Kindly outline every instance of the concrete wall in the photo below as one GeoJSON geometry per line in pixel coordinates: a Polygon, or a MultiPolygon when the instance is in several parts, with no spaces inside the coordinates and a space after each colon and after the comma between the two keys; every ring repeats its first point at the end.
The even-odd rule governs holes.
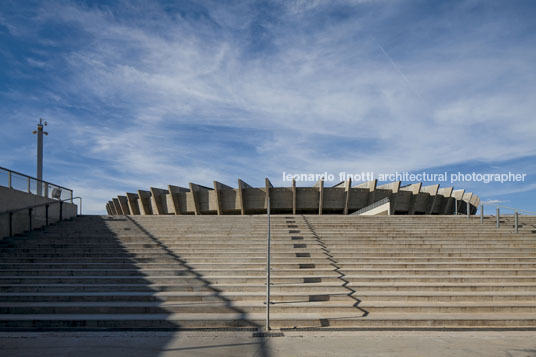
{"type": "MultiPolygon", "coordinates": [[[[439,189],[439,185],[424,186],[420,183],[401,187],[400,181],[377,186],[376,180],[352,186],[349,180],[328,188],[322,180],[311,187],[296,187],[294,181],[291,187],[272,187],[268,179],[265,187],[253,187],[238,179],[238,188],[234,188],[215,181],[214,188],[190,183],[188,188],[169,185],[168,190],[153,188],[148,191],[139,190],[138,195],[126,193],[130,207],[139,206],[139,210],[131,210],[132,214],[153,215],[151,214],[196,215],[239,214],[261,214],[266,212],[267,191],[269,187],[272,214],[350,214],[385,198],[390,198],[390,214],[453,214],[455,209],[455,198],[458,199],[458,212],[462,213],[466,211],[469,201],[472,215],[476,212],[479,199],[476,195],[466,193],[462,190],[453,191],[451,187],[439,189]]],[[[120,200],[124,196],[120,196],[107,204],[107,210],[115,214],[124,214],[126,209],[121,210],[120,200]]]]}
{"type": "MultiPolygon", "coordinates": [[[[0,186],[0,212],[3,212],[34,205],[50,202],[49,211],[49,223],[54,223],[59,221],[59,203],[55,200],[0,186]]],[[[12,221],[12,228],[13,234],[18,234],[29,230],[30,226],[29,210],[25,210],[13,214],[12,221]]],[[[46,219],[46,206],[32,209],[32,229],[40,228],[45,225],[46,219]]],[[[9,214],[0,214],[0,238],[9,236],[9,214]]],[[[63,205],[63,210],[62,215],[64,219],[75,217],[77,214],[77,205],[65,202],[63,205]]]]}

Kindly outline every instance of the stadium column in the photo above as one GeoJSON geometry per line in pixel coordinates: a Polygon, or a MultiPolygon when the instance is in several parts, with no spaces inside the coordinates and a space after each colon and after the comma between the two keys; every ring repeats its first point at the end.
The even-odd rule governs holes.
{"type": "Polygon", "coordinates": [[[129,215],[131,214],[130,210],[128,206],[128,201],[126,196],[124,196],[118,195],[118,199],[120,206],[122,210],[125,215],[129,215]]]}
{"type": "Polygon", "coordinates": [[[471,214],[476,214],[476,212],[478,208],[479,201],[479,197],[476,195],[472,195],[471,200],[470,198],[471,210],[471,214]]]}
{"type": "Polygon", "coordinates": [[[349,178],[345,183],[345,189],[346,193],[344,210],[344,214],[347,215],[349,211],[351,194],[351,178],[349,178]]]}
{"type": "Polygon", "coordinates": [[[453,187],[448,187],[444,188],[440,188],[437,195],[441,195],[439,204],[436,203],[436,207],[433,210],[434,213],[443,214],[447,214],[447,211],[450,204],[451,206],[451,198],[453,190],[453,187]]]}
{"type": "Polygon", "coordinates": [[[252,187],[240,179],[238,179],[238,190],[240,206],[241,214],[245,216],[247,208],[246,205],[246,198],[245,196],[246,194],[244,189],[252,187]]]}
{"type": "Polygon", "coordinates": [[[153,215],[153,213],[151,203],[151,192],[149,191],[142,190],[138,190],[138,194],[141,211],[142,216],[143,215],[153,215]]]}
{"type": "Polygon", "coordinates": [[[457,207],[451,206],[451,210],[449,210],[449,213],[452,213],[459,212],[459,210],[461,206],[461,201],[462,201],[465,190],[463,189],[459,190],[454,190],[452,193],[452,197],[454,198],[452,201],[454,206],[455,204],[456,206],[457,207]]]}
{"type": "Polygon", "coordinates": [[[174,214],[177,215],[182,215],[182,210],[186,211],[185,207],[182,207],[180,203],[182,195],[191,191],[187,188],[172,185],[168,185],[168,189],[171,202],[172,205],[174,209],[174,214]]]}
{"type": "Polygon", "coordinates": [[[422,182],[420,182],[410,186],[415,186],[412,192],[412,195],[410,203],[410,208],[408,212],[410,215],[414,215],[416,211],[416,207],[419,196],[421,192],[422,186],[422,182]]]}
{"type": "Polygon", "coordinates": [[[194,206],[195,214],[198,215],[205,214],[210,211],[210,195],[209,191],[213,191],[214,189],[193,183],[189,183],[190,191],[194,202],[194,206]]]}
{"type": "Polygon", "coordinates": [[[117,215],[117,213],[115,209],[115,207],[113,203],[113,201],[108,201],[108,206],[109,204],[110,210],[112,215],[117,215]]]}
{"type": "Polygon", "coordinates": [[[224,189],[232,189],[232,187],[223,184],[217,181],[213,181],[216,198],[217,204],[217,214],[222,216],[223,212],[222,195],[221,190],[224,189]]]}
{"type": "Polygon", "coordinates": [[[133,193],[128,193],[127,191],[126,195],[128,202],[129,209],[132,215],[140,215],[140,210],[138,202],[139,202],[138,195],[133,193]]]}
{"type": "MultiPolygon", "coordinates": [[[[265,209],[268,210],[268,201],[270,194],[270,189],[274,187],[273,186],[268,178],[265,178],[265,188],[266,192],[265,205],[265,209]]],[[[272,202],[272,206],[273,205],[273,201],[272,200],[271,204],[272,202]]]]}
{"type": "Polygon", "coordinates": [[[191,194],[193,199],[194,205],[194,209],[195,215],[200,215],[200,209],[199,200],[198,189],[197,185],[190,182],[189,185],[191,194]]]}
{"type": "Polygon", "coordinates": [[[119,200],[117,198],[113,198],[112,200],[115,208],[118,215],[122,215],[124,214],[119,203],[119,200]]]}
{"type": "Polygon", "coordinates": [[[153,214],[162,215],[168,214],[166,196],[169,193],[168,190],[163,189],[159,188],[150,187],[151,197],[151,203],[153,211],[153,214]]]}
{"type": "Polygon", "coordinates": [[[433,185],[425,186],[421,188],[421,192],[429,194],[429,198],[427,203],[426,201],[426,206],[424,210],[425,214],[429,215],[432,214],[433,207],[435,206],[435,203],[437,199],[437,195],[439,188],[440,184],[435,184],[437,185],[433,185]]]}
{"type": "Polygon", "coordinates": [[[467,214],[467,203],[470,203],[473,193],[471,192],[467,193],[464,193],[462,200],[461,208],[461,212],[467,214]]]}
{"type": "Polygon", "coordinates": [[[294,178],[292,181],[292,209],[293,215],[296,215],[297,205],[297,199],[296,182],[294,178]]]}
{"type": "Polygon", "coordinates": [[[313,185],[313,187],[318,187],[319,191],[318,214],[321,215],[322,215],[323,205],[324,185],[324,180],[322,179],[321,178],[318,182],[313,185]]]}

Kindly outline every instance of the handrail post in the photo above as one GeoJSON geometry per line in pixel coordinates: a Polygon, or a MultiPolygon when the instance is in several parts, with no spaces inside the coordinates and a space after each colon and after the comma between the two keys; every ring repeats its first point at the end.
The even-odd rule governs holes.
{"type": "Polygon", "coordinates": [[[467,218],[469,221],[470,217],[470,204],[468,200],[467,203],[467,209],[466,207],[467,213],[467,218]]]}
{"type": "Polygon", "coordinates": [[[518,232],[518,212],[516,209],[514,217],[515,231],[516,235],[518,232]]]}
{"type": "Polygon", "coordinates": [[[12,237],[13,235],[13,231],[12,222],[13,212],[9,212],[9,236],[12,237]]]}
{"type": "Polygon", "coordinates": [[[30,208],[29,209],[29,231],[32,231],[32,210],[34,209],[30,208]]]}
{"type": "Polygon", "coordinates": [[[482,203],[480,206],[480,218],[481,224],[483,223],[484,215],[484,206],[482,203]]]}
{"type": "Polygon", "coordinates": [[[63,201],[60,201],[60,206],[59,217],[59,221],[62,221],[63,211],[63,201]]]}
{"type": "Polygon", "coordinates": [[[30,193],[31,193],[31,184],[30,177],[28,177],[27,180],[27,192],[30,193]]]}
{"type": "Polygon", "coordinates": [[[8,171],[8,188],[10,188],[11,190],[12,186],[12,172],[10,171],[8,171]]]}
{"type": "Polygon", "coordinates": [[[267,188],[267,196],[268,194],[267,203],[267,260],[267,265],[266,270],[267,277],[266,304],[266,330],[270,330],[270,264],[271,260],[270,253],[271,238],[270,225],[270,195],[269,188],[267,188]]]}
{"type": "Polygon", "coordinates": [[[499,228],[500,226],[500,209],[498,208],[496,208],[496,227],[499,228]]]}
{"type": "Polygon", "coordinates": [[[45,219],[46,217],[45,225],[48,226],[49,218],[49,207],[48,203],[45,207],[45,219]]]}
{"type": "Polygon", "coordinates": [[[454,213],[457,217],[458,213],[457,200],[457,199],[456,197],[455,200],[455,210],[454,212],[456,213],[454,213]]]}

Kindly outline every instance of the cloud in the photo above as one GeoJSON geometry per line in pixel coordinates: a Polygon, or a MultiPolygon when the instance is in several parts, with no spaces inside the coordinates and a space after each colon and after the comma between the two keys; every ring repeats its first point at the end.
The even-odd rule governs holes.
{"type": "Polygon", "coordinates": [[[129,2],[120,7],[84,6],[77,3],[42,2],[31,21],[35,28],[16,23],[17,36],[40,44],[44,53],[62,53],[56,60],[42,61],[40,57],[26,56],[27,66],[51,68],[50,82],[36,99],[35,109],[45,109],[64,141],[57,148],[75,147],[81,152],[69,154],[80,168],[72,182],[77,190],[97,198],[87,205],[94,212],[102,209],[104,196],[116,191],[197,181],[208,186],[213,179],[234,183],[238,176],[262,184],[263,176],[279,177],[282,171],[306,172],[405,171],[476,161],[490,162],[536,155],[533,143],[536,125],[530,117],[535,110],[535,49],[520,39],[526,29],[523,21],[513,24],[510,16],[498,19],[485,11],[467,15],[467,3],[421,14],[422,9],[411,4],[359,1],[283,1],[261,6],[252,2],[233,2],[223,7],[219,2],[182,3],[176,10],[155,3],[129,2]],[[57,26],[71,30],[71,37],[54,38],[41,35],[40,30],[57,26]]]}
{"type": "Polygon", "coordinates": [[[488,200],[484,202],[481,203],[485,204],[489,204],[493,205],[494,204],[505,203],[510,202],[509,200],[505,200],[491,199],[492,200],[488,200]]]}

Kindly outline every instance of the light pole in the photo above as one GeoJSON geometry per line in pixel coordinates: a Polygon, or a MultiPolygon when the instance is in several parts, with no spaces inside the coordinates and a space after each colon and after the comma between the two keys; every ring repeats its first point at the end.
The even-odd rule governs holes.
{"type": "Polygon", "coordinates": [[[48,136],[48,132],[44,132],[43,129],[44,126],[47,126],[47,121],[40,118],[40,122],[37,126],[37,130],[32,132],[34,135],[37,134],[37,180],[38,178],[37,185],[37,195],[42,196],[43,162],[43,134],[48,136]]]}

